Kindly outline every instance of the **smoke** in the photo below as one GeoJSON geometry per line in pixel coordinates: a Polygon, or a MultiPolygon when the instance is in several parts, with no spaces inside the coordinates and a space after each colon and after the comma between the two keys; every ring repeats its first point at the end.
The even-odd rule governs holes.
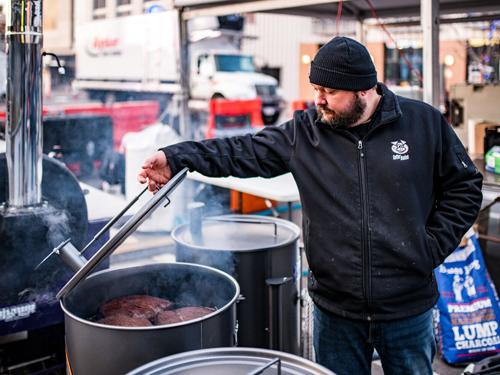
{"type": "Polygon", "coordinates": [[[216,268],[233,276],[233,277],[237,277],[236,258],[233,252],[229,250],[223,251],[215,251],[205,245],[202,250],[198,248],[193,251],[188,255],[186,257],[191,259],[185,259],[186,262],[204,265],[216,268]]]}
{"type": "Polygon", "coordinates": [[[39,285],[34,288],[27,288],[18,293],[19,302],[33,302],[39,305],[54,304],[59,302],[56,298],[56,292],[52,285],[39,285]]]}
{"type": "Polygon", "coordinates": [[[50,247],[53,248],[57,247],[60,243],[66,240],[70,235],[70,220],[66,212],[58,210],[51,215],[45,215],[41,216],[43,222],[47,228],[46,240],[50,247]]]}
{"type": "Polygon", "coordinates": [[[205,270],[200,270],[188,268],[179,272],[174,280],[168,280],[175,285],[175,293],[174,300],[176,307],[193,306],[198,306],[209,307],[219,309],[223,307],[231,300],[234,295],[234,291],[230,282],[221,275],[212,274],[205,270]]]}
{"type": "MultiPolygon", "coordinates": [[[[41,266],[41,271],[31,274],[31,281],[28,288],[21,290],[18,294],[19,300],[34,302],[38,305],[57,304],[56,293],[59,288],[60,280],[64,278],[66,271],[63,264],[57,259],[53,259],[41,266]]],[[[70,220],[66,211],[51,209],[49,215],[46,211],[35,214],[37,219],[45,228],[45,241],[41,240],[39,243],[44,250],[37,254],[36,264],[47,255],[54,248],[70,236],[70,220]]]]}
{"type": "Polygon", "coordinates": [[[174,308],[193,306],[207,307],[220,309],[229,303],[235,295],[235,286],[225,277],[217,273],[190,265],[171,264],[152,264],[145,266],[109,270],[99,275],[95,275],[84,281],[78,288],[73,291],[65,301],[66,307],[73,313],[85,319],[93,319],[99,315],[99,306],[104,303],[114,298],[130,295],[147,295],[167,299],[175,304],[174,308]]]}
{"type": "MultiPolygon", "coordinates": [[[[230,251],[211,251],[215,249],[212,245],[214,233],[212,233],[210,228],[215,223],[207,218],[209,217],[227,214],[231,213],[229,208],[230,206],[230,199],[229,190],[195,182],[194,185],[189,185],[185,197],[188,203],[188,209],[182,220],[186,225],[181,227],[182,229],[180,238],[182,243],[186,244],[188,248],[192,246],[196,248],[195,250],[179,251],[181,245],[177,244],[176,261],[181,262],[199,264],[213,267],[235,276],[236,268],[234,254],[230,251]]],[[[226,233],[221,232],[216,234],[223,242],[226,233]]],[[[226,249],[232,249],[223,244],[223,248],[217,248],[217,250],[226,249]]],[[[182,250],[187,250],[184,246],[182,250]]]]}
{"type": "Polygon", "coordinates": [[[236,277],[236,271],[235,258],[233,250],[238,249],[235,247],[237,240],[232,235],[233,230],[231,223],[215,221],[204,215],[199,206],[190,212],[190,220],[189,224],[179,228],[178,234],[180,242],[176,247],[176,257],[177,261],[204,265],[216,268],[236,277]]]}

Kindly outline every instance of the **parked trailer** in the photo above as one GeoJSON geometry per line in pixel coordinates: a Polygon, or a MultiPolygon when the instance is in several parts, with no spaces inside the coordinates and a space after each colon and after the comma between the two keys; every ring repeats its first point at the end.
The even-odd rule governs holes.
{"type": "MultiPolygon", "coordinates": [[[[88,21],[79,25],[75,29],[76,77],[74,87],[88,92],[91,98],[106,102],[145,99],[150,100],[154,98],[159,101],[162,109],[170,103],[173,96],[180,93],[180,83],[178,19],[177,9],[162,12],[88,21]]],[[[241,30],[223,30],[216,17],[212,17],[214,22],[199,24],[190,24],[190,98],[197,100],[209,100],[214,98],[239,99],[261,99],[263,120],[267,125],[276,122],[281,112],[282,102],[276,78],[257,72],[252,56],[241,53],[238,43],[242,36],[241,30]]]]}

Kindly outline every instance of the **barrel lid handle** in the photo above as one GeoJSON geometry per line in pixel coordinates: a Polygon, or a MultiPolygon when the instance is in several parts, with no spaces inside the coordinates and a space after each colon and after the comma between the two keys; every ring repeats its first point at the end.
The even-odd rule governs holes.
{"type": "Polygon", "coordinates": [[[131,235],[152,213],[161,204],[164,199],[170,201],[168,197],[178,186],[186,176],[189,168],[184,168],[171,179],[142,207],[119,229],[117,233],[104,244],[88,261],[61,289],[56,296],[59,300],[66,295],[102,261],[105,257],[109,255],[131,235]]]}

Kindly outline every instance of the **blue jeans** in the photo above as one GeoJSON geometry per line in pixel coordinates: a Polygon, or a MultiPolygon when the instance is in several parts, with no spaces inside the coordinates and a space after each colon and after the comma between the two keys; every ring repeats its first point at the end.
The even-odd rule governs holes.
{"type": "Polygon", "coordinates": [[[359,375],[371,373],[371,360],[375,348],[378,352],[385,375],[397,374],[420,375],[433,374],[431,365],[436,351],[432,320],[432,309],[424,313],[407,318],[397,320],[378,322],[371,322],[347,319],[330,313],[315,306],[314,313],[314,330],[313,337],[316,361],[339,375],[359,375]]]}

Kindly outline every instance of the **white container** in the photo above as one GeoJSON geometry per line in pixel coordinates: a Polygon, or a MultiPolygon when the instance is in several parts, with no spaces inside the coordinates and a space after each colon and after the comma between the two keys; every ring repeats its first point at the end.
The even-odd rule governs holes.
{"type": "MultiPolygon", "coordinates": [[[[125,151],[125,193],[127,202],[131,200],[146,186],[140,184],[137,179],[137,176],[145,159],[162,147],[177,143],[182,140],[174,130],[168,126],[158,123],[147,127],[141,131],[128,133],[123,137],[122,144],[125,151]]],[[[170,205],[165,208],[160,208],[153,213],[138,229],[138,231],[149,232],[158,232],[165,231],[169,232],[182,221],[183,208],[185,189],[182,185],[173,192],[170,205]]],[[[136,205],[139,207],[147,202],[150,198],[150,192],[145,193],[136,205]]]]}

